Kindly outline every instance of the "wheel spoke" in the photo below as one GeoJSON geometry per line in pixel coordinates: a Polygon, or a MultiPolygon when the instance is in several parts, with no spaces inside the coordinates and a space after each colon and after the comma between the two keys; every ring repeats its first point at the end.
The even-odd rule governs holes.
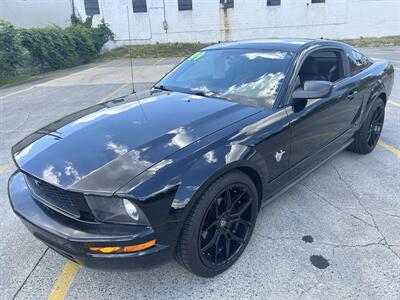
{"type": "Polygon", "coordinates": [[[214,204],[215,214],[216,219],[218,219],[220,216],[218,209],[218,202],[217,200],[214,204]]]}
{"type": "Polygon", "coordinates": [[[245,240],[232,231],[230,233],[230,237],[231,239],[240,243],[243,244],[245,240]]]}
{"type": "Polygon", "coordinates": [[[216,243],[218,235],[216,232],[213,237],[205,246],[201,248],[201,252],[204,252],[210,248],[216,243]]]}
{"type": "Polygon", "coordinates": [[[204,231],[208,231],[213,227],[217,225],[217,221],[213,221],[204,231]]]}
{"type": "Polygon", "coordinates": [[[243,219],[239,217],[237,218],[236,218],[230,221],[233,223],[240,224],[241,224],[247,227],[251,227],[252,225],[252,223],[243,219]]]}
{"type": "Polygon", "coordinates": [[[218,246],[220,239],[221,235],[219,233],[216,239],[215,248],[214,263],[217,264],[219,251],[218,246]]]}
{"type": "Polygon", "coordinates": [[[232,208],[239,200],[243,199],[242,198],[246,193],[246,191],[245,190],[241,191],[237,196],[235,196],[232,202],[232,208]]]}
{"type": "Polygon", "coordinates": [[[243,204],[236,213],[231,214],[231,217],[234,218],[240,217],[247,209],[250,205],[253,200],[253,198],[249,198],[251,199],[247,199],[249,200],[243,204]]]}
{"type": "Polygon", "coordinates": [[[374,119],[374,122],[376,122],[380,120],[383,115],[383,109],[380,109],[376,111],[376,115],[374,119]]]}
{"type": "Polygon", "coordinates": [[[230,245],[231,241],[227,236],[226,234],[225,236],[225,259],[228,260],[230,256],[230,245]]]}
{"type": "Polygon", "coordinates": [[[208,234],[210,229],[217,225],[217,221],[213,221],[210,225],[208,225],[206,229],[202,230],[201,234],[204,239],[205,239],[208,234]]]}

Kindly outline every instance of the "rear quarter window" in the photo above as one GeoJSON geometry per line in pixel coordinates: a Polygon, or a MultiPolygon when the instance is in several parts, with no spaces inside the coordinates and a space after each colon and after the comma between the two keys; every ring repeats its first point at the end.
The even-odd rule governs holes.
{"type": "Polygon", "coordinates": [[[355,75],[369,67],[372,63],[372,61],[366,56],[357,50],[353,49],[352,49],[348,55],[350,68],[350,72],[352,76],[355,75]]]}

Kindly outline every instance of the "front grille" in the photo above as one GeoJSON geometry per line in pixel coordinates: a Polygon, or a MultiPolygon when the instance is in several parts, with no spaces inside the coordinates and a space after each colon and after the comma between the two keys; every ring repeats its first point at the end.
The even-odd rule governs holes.
{"type": "Polygon", "coordinates": [[[49,207],[53,209],[73,216],[74,217],[79,218],[81,215],[79,208],[85,201],[83,194],[67,191],[50,184],[41,180],[34,178],[29,175],[25,175],[26,182],[33,196],[36,200],[49,207]]]}

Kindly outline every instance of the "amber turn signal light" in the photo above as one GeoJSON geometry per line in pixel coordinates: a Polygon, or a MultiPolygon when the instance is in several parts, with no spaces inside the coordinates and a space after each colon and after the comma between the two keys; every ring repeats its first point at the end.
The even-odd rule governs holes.
{"type": "Polygon", "coordinates": [[[140,244],[129,246],[115,247],[109,246],[111,247],[91,247],[89,248],[90,252],[95,253],[107,254],[116,253],[130,253],[139,251],[147,249],[154,246],[156,244],[156,240],[150,240],[150,241],[140,244]]]}

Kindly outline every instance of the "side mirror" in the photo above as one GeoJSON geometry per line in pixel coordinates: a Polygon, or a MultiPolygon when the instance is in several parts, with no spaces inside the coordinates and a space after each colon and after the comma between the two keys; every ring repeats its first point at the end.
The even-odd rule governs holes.
{"type": "Polygon", "coordinates": [[[319,81],[315,80],[317,81],[305,81],[304,84],[304,89],[300,88],[296,89],[293,93],[293,99],[316,99],[320,98],[327,97],[331,94],[333,88],[333,84],[331,82],[327,81],[319,81]]]}

